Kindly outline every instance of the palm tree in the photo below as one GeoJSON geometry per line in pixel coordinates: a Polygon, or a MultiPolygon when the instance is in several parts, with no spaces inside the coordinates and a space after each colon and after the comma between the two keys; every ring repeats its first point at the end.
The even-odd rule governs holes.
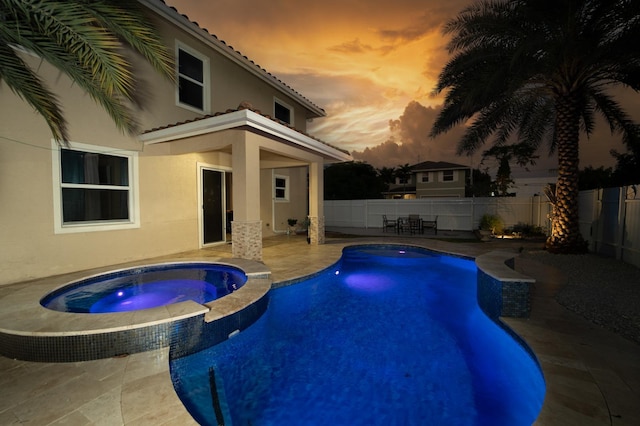
{"type": "Polygon", "coordinates": [[[395,181],[395,175],[396,171],[394,167],[387,167],[385,166],[376,170],[380,178],[385,185],[387,190],[388,190],[391,183],[392,185],[395,181]]]}
{"type": "Polygon", "coordinates": [[[453,56],[440,73],[434,95],[447,90],[443,108],[430,132],[433,137],[457,125],[469,123],[458,149],[458,153],[472,153],[489,138],[498,146],[514,142],[528,144],[537,149],[543,140],[549,141],[551,151],[558,150],[557,204],[551,233],[546,245],[552,252],[585,252],[586,244],[579,233],[578,210],[578,176],[580,131],[589,134],[593,131],[596,111],[603,116],[613,132],[622,133],[628,145],[640,137],[638,128],[608,90],[615,85],[630,88],[637,92],[640,88],[640,49],[636,48],[640,35],[640,2],[631,0],[614,0],[607,2],[596,0],[484,0],[473,3],[445,25],[445,33],[452,35],[448,48],[453,56]]]}
{"type": "Polygon", "coordinates": [[[410,179],[412,174],[412,170],[411,166],[407,163],[403,165],[398,165],[395,169],[395,175],[400,181],[403,185],[403,198],[405,198],[407,194],[406,193],[406,186],[410,179]]]}
{"type": "Polygon", "coordinates": [[[159,72],[168,78],[173,79],[172,57],[153,28],[138,1],[100,0],[93,1],[17,0],[0,0],[0,78],[10,89],[33,107],[46,121],[55,139],[61,143],[68,142],[67,125],[57,98],[23,59],[22,51],[31,52],[54,66],[67,75],[106,110],[120,129],[129,133],[136,133],[136,123],[131,113],[131,106],[141,107],[141,94],[138,89],[130,60],[130,50],[137,52],[159,72]]]}

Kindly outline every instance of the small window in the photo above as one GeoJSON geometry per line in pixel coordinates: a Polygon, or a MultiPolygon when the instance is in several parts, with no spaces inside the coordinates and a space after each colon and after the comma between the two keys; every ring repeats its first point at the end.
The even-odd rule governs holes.
{"type": "Polygon", "coordinates": [[[60,171],[54,175],[59,178],[54,180],[54,200],[56,233],[86,231],[109,228],[121,229],[139,226],[137,222],[137,206],[134,181],[135,170],[137,170],[137,153],[121,151],[117,154],[101,152],[82,146],[81,150],[76,143],[71,149],[54,149],[54,167],[60,171]]]}
{"type": "Polygon", "coordinates": [[[293,113],[292,115],[293,108],[281,101],[275,98],[274,103],[274,117],[279,120],[289,125],[293,125],[293,113]]]}
{"type": "Polygon", "coordinates": [[[442,172],[442,180],[443,182],[454,181],[454,171],[452,170],[446,170],[442,172]]]}
{"type": "Polygon", "coordinates": [[[421,178],[421,182],[426,183],[430,182],[429,181],[429,173],[427,172],[425,173],[423,173],[421,178]]]}
{"type": "Polygon", "coordinates": [[[274,185],[274,196],[276,201],[289,201],[289,183],[288,185],[289,177],[287,176],[275,176],[274,185]]]}
{"type": "Polygon", "coordinates": [[[177,100],[179,105],[189,107],[201,111],[208,110],[208,91],[207,84],[209,71],[208,60],[205,56],[198,53],[190,49],[180,46],[177,50],[178,84],[177,100]]]}

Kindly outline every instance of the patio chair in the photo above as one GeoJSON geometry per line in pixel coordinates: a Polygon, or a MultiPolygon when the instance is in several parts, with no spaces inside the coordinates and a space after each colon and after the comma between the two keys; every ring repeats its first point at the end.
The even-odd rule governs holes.
{"type": "Polygon", "coordinates": [[[398,224],[397,220],[389,219],[388,219],[386,215],[383,215],[383,232],[386,232],[388,228],[392,228],[395,231],[398,224]]]}
{"type": "Polygon", "coordinates": [[[405,217],[401,217],[397,219],[397,232],[398,234],[406,232],[411,232],[411,229],[409,219],[405,217]]]}
{"type": "Polygon", "coordinates": [[[411,234],[415,234],[423,232],[422,231],[422,224],[419,215],[415,214],[410,214],[408,220],[409,226],[409,230],[411,234]]]}
{"type": "Polygon", "coordinates": [[[437,224],[438,216],[436,215],[434,220],[433,221],[427,220],[423,220],[422,223],[422,230],[424,233],[424,229],[427,228],[432,228],[434,231],[435,235],[437,235],[437,224]]]}

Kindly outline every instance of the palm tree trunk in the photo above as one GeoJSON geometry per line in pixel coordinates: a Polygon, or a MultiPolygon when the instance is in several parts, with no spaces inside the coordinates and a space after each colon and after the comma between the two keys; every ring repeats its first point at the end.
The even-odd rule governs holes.
{"type": "Polygon", "coordinates": [[[556,201],[555,212],[552,224],[551,234],[546,243],[547,249],[552,252],[561,253],[583,253],[587,251],[587,244],[582,238],[579,228],[578,205],[579,187],[578,182],[579,160],[579,113],[577,97],[575,94],[565,94],[556,99],[556,113],[555,126],[558,157],[558,179],[556,189],[556,201]]]}

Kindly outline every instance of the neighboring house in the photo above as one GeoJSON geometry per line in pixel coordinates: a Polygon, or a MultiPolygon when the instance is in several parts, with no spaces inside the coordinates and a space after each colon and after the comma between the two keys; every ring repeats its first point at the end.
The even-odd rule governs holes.
{"type": "Polygon", "coordinates": [[[389,191],[384,194],[386,198],[412,199],[419,198],[450,197],[465,197],[465,185],[471,169],[467,166],[445,162],[441,162],[425,161],[411,166],[411,176],[403,183],[400,178],[396,178],[396,183],[390,186],[389,191]]]}
{"type": "Polygon", "coordinates": [[[90,97],[54,68],[32,55],[23,56],[58,95],[69,124],[71,146],[62,149],[53,139],[43,119],[4,86],[0,86],[0,236],[0,285],[14,282],[202,248],[227,242],[230,233],[234,257],[261,260],[262,238],[287,230],[287,218],[310,219],[309,233],[312,245],[324,243],[323,190],[323,165],[325,161],[350,161],[351,155],[305,134],[308,120],[325,116],[324,110],[172,8],[157,0],[141,0],[168,45],[175,53],[178,84],[173,84],[152,71],[146,63],[137,63],[148,91],[147,108],[136,117],[145,131],[137,138],[121,134],[108,116],[90,97]]]}

